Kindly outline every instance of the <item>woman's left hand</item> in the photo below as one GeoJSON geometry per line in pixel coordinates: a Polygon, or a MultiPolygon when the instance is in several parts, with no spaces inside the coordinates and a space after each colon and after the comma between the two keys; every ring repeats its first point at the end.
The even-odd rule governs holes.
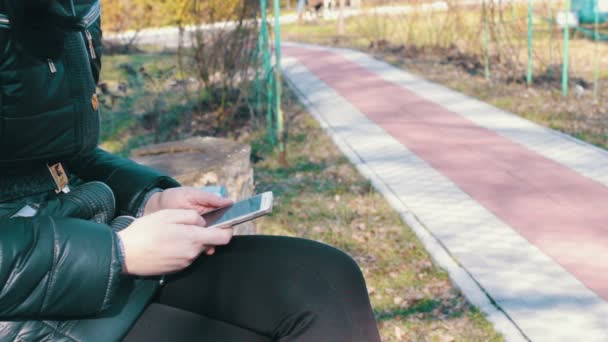
{"type": "MultiPolygon", "coordinates": [[[[223,198],[212,193],[206,192],[196,188],[190,187],[181,187],[168,189],[158,193],[153,194],[146,204],[144,210],[144,216],[151,214],[164,209],[191,209],[196,210],[200,215],[214,209],[232,204],[232,200],[223,198]]],[[[215,249],[212,245],[207,247],[206,254],[211,255],[215,253],[215,249]]]]}
{"type": "Polygon", "coordinates": [[[223,198],[212,193],[205,192],[199,189],[191,187],[181,187],[179,188],[171,188],[155,194],[149,199],[144,208],[144,216],[165,209],[188,209],[195,210],[201,214],[223,206],[231,205],[232,201],[228,199],[223,198]]]}

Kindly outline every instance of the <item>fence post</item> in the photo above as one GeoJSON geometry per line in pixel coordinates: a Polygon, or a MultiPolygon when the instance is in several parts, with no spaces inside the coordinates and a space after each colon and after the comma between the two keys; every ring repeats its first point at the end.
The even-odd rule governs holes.
{"type": "Polygon", "coordinates": [[[260,46],[263,60],[263,79],[266,85],[266,106],[267,114],[266,112],[267,132],[269,143],[274,146],[275,145],[275,141],[273,113],[273,108],[272,104],[273,94],[271,72],[271,61],[270,56],[268,28],[267,15],[267,0],[260,0],[261,20],[260,38],[259,45],[260,46]]]}
{"type": "Polygon", "coordinates": [[[532,54],[533,44],[533,4],[532,0],[529,0],[528,11],[528,60],[527,67],[526,82],[529,87],[532,83],[532,75],[533,63],[532,58],[533,58],[532,54]]]}
{"type": "Polygon", "coordinates": [[[516,9],[515,2],[511,1],[510,5],[511,7],[511,13],[512,19],[514,22],[517,18],[517,14],[516,9]]]}
{"type": "Polygon", "coordinates": [[[487,14],[486,1],[484,0],[482,3],[483,10],[482,11],[482,38],[483,42],[484,64],[484,72],[486,80],[490,80],[489,61],[489,36],[488,27],[487,14]]]}
{"type": "Polygon", "coordinates": [[[568,62],[569,52],[569,23],[571,7],[571,0],[566,0],[566,16],[564,28],[564,49],[563,54],[562,77],[562,95],[567,97],[568,91],[568,66],[569,60],[568,62]]]}
{"type": "MultiPolygon", "coordinates": [[[[257,53],[255,54],[256,66],[255,84],[256,108],[256,113],[261,113],[263,107],[261,106],[263,92],[262,89],[264,83],[262,80],[262,76],[264,73],[263,66],[264,68],[264,61],[263,57],[264,49],[264,43],[262,31],[263,29],[263,18],[264,14],[260,13],[261,18],[260,21],[260,30],[258,33],[258,40],[257,53]]],[[[180,27],[180,40],[183,34],[183,29],[184,28],[180,27]]],[[[262,0],[260,2],[260,9],[262,6],[262,0]]],[[[180,44],[181,47],[181,41],[180,44]]]]}
{"type": "Polygon", "coordinates": [[[284,124],[284,114],[281,107],[282,87],[282,77],[281,54],[281,41],[280,6],[280,0],[274,0],[275,33],[275,77],[275,106],[276,124],[279,143],[279,163],[282,165],[286,165],[286,134],[284,124]]]}
{"type": "Polygon", "coordinates": [[[339,0],[339,4],[338,23],[337,35],[342,36],[345,34],[344,21],[344,14],[345,0],[339,0]]]}
{"type": "MultiPolygon", "coordinates": [[[[549,7],[549,33],[550,31],[549,40],[549,61],[548,65],[551,66],[553,63],[553,55],[555,27],[555,21],[553,8],[550,4],[549,7]]],[[[548,71],[552,73],[552,68],[548,70],[548,71]]]]}
{"type": "Polygon", "coordinates": [[[599,65],[600,60],[599,39],[599,10],[600,12],[599,4],[599,0],[595,0],[594,32],[595,44],[595,59],[594,82],[594,100],[596,101],[598,100],[599,84],[599,65]]]}

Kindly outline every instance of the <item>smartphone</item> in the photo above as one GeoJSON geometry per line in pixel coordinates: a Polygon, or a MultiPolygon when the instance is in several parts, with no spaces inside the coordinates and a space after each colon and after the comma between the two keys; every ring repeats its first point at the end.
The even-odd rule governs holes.
{"type": "Polygon", "coordinates": [[[229,206],[216,209],[202,215],[206,222],[206,227],[209,228],[213,227],[224,228],[229,228],[233,226],[256,218],[271,213],[273,202],[273,192],[266,192],[247,199],[236,202],[229,206]]]}

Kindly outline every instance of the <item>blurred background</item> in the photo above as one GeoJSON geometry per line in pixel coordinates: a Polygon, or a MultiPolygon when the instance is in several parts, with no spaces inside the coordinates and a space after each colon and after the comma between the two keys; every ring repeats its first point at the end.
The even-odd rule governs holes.
{"type": "MultiPolygon", "coordinates": [[[[450,0],[444,1],[312,0],[297,14],[298,0],[280,1],[282,39],[287,40],[353,48],[370,52],[384,60],[553,128],[569,133],[600,146],[606,146],[606,108],[608,68],[608,0],[573,0],[563,1],[541,0],[450,0]]],[[[203,101],[215,111],[219,111],[218,123],[223,124],[232,119],[240,110],[265,120],[273,120],[265,108],[277,100],[266,100],[276,88],[263,86],[262,82],[275,82],[269,76],[275,62],[265,59],[273,56],[276,43],[273,1],[268,1],[264,12],[268,14],[265,33],[261,24],[262,10],[260,1],[179,0],[173,1],[129,0],[102,0],[104,7],[103,26],[106,38],[106,53],[112,55],[135,51],[143,45],[161,51],[173,50],[180,56],[179,70],[172,70],[177,83],[197,83],[209,99],[203,101]]]]}

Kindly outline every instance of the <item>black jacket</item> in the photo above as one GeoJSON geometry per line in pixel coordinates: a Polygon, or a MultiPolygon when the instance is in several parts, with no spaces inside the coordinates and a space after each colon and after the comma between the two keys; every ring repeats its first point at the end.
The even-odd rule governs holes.
{"type": "MultiPolygon", "coordinates": [[[[44,61],[19,57],[10,30],[10,18],[3,13],[0,1],[0,177],[11,177],[44,167],[47,163],[62,161],[69,171],[84,181],[102,181],[111,187],[116,197],[116,206],[120,214],[133,214],[149,189],[180,186],[175,181],[156,171],[98,149],[99,117],[95,100],[95,86],[99,75],[101,51],[100,9],[98,0],[57,0],[57,10],[81,18],[81,28],[66,34],[65,53],[58,59],[44,61]]],[[[155,291],[157,282],[152,280],[138,280],[122,275],[116,235],[107,225],[71,218],[46,216],[30,218],[0,218],[0,341],[111,341],[120,339],[135,321],[155,291]]],[[[0,198],[0,205],[7,200],[0,198]]]]}

